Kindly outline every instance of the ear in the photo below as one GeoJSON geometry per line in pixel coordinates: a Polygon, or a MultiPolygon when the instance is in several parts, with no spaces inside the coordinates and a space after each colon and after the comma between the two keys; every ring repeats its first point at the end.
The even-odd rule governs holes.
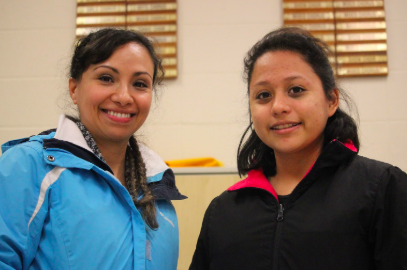
{"type": "Polygon", "coordinates": [[[75,79],[71,78],[69,78],[69,90],[70,96],[74,104],[77,104],[77,89],[78,83],[75,79]]]}
{"type": "Polygon", "coordinates": [[[339,106],[339,91],[337,89],[333,89],[330,94],[331,97],[330,98],[328,101],[328,103],[329,117],[330,117],[335,113],[339,106]]]}

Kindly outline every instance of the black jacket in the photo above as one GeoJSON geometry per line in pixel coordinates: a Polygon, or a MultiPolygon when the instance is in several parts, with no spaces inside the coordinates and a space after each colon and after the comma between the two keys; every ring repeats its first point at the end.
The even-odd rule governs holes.
{"type": "Polygon", "coordinates": [[[240,269],[251,270],[259,269],[276,270],[351,270],[386,269],[390,270],[407,269],[407,175],[396,167],[359,156],[339,142],[333,141],[327,145],[310,171],[281,205],[270,192],[263,189],[247,187],[231,191],[226,191],[212,201],[206,212],[190,270],[205,269],[224,270],[231,269],[236,270],[240,269]]]}

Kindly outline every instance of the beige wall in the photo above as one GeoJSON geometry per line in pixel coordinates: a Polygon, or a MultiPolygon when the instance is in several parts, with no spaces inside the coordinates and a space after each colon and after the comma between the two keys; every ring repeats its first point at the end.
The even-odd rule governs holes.
{"type": "MultiPolygon", "coordinates": [[[[280,26],[282,21],[281,0],[178,0],[178,25],[179,79],[166,82],[162,96],[148,120],[148,124],[139,135],[165,159],[176,159],[193,157],[212,156],[224,162],[226,166],[235,166],[235,154],[239,138],[247,121],[245,87],[241,77],[243,56],[250,47],[267,32],[280,26]]],[[[14,138],[27,136],[55,126],[60,111],[55,101],[66,88],[66,72],[75,31],[75,0],[35,0],[0,0],[0,96],[2,103],[0,110],[0,143],[14,138]]],[[[385,6],[388,26],[389,76],[382,78],[359,78],[343,80],[342,84],[356,100],[359,108],[362,145],[361,154],[370,157],[392,163],[407,171],[407,161],[404,157],[407,150],[407,141],[403,139],[407,132],[407,93],[404,86],[404,80],[407,76],[407,52],[405,48],[407,23],[407,0],[385,0],[385,6]]]]}
{"type": "MultiPolygon", "coordinates": [[[[245,87],[242,77],[242,59],[246,51],[267,32],[280,26],[282,21],[281,0],[178,0],[178,27],[179,79],[166,82],[161,98],[148,120],[148,124],[139,135],[165,159],[176,159],[193,157],[212,156],[224,162],[226,166],[235,166],[235,154],[239,138],[247,121],[245,87]]],[[[35,0],[0,0],[0,96],[2,103],[0,110],[0,143],[14,138],[27,136],[55,126],[60,111],[55,101],[66,88],[66,72],[75,32],[75,16],[76,0],[35,0]]],[[[388,26],[389,76],[382,78],[359,78],[342,80],[342,84],[356,100],[359,108],[362,145],[361,154],[395,164],[407,171],[405,155],[407,151],[407,141],[403,139],[407,132],[407,93],[403,82],[407,75],[407,52],[405,48],[407,23],[407,0],[385,0],[385,6],[388,26]]]]}
{"type": "MultiPolygon", "coordinates": [[[[241,77],[243,56],[250,47],[267,32],[282,25],[282,0],[178,0],[178,40],[179,79],[167,82],[162,95],[140,135],[142,139],[165,159],[175,159],[206,156],[212,156],[224,162],[226,166],[234,167],[236,148],[243,129],[247,122],[245,86],[241,77]]],[[[0,144],[11,139],[32,135],[55,126],[60,112],[56,100],[66,89],[67,82],[66,73],[75,31],[75,16],[76,0],[0,0],[0,144]]],[[[404,80],[407,76],[407,33],[407,0],[385,0],[388,31],[389,76],[381,78],[358,78],[342,80],[342,85],[355,99],[359,107],[362,155],[392,163],[407,171],[407,142],[404,138],[407,134],[407,93],[404,80]]],[[[204,210],[211,199],[237,179],[227,180],[219,184],[211,178],[204,183],[184,178],[179,179],[180,190],[190,197],[188,205],[176,204],[180,220],[182,245],[194,245],[204,210]],[[187,207],[199,208],[194,219],[185,219],[187,213],[192,210],[187,207]],[[191,226],[191,236],[186,239],[184,226],[190,227],[189,221],[199,225],[191,226]]],[[[180,264],[188,264],[192,251],[187,248],[181,252],[180,264]]]]}
{"type": "Polygon", "coordinates": [[[229,187],[240,180],[239,176],[236,174],[231,174],[217,175],[211,174],[209,175],[202,174],[198,175],[176,175],[177,185],[183,194],[187,194],[188,198],[186,201],[172,201],[177,213],[179,225],[180,245],[178,265],[178,270],[187,270],[191,262],[195,249],[201,227],[204,214],[208,206],[214,197],[218,196],[229,187]]]}

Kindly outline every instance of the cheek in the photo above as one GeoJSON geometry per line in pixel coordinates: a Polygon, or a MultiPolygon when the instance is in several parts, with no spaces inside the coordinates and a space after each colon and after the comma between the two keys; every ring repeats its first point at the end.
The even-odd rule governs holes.
{"type": "Polygon", "coordinates": [[[250,109],[250,113],[251,119],[254,125],[260,121],[261,117],[261,111],[256,108],[255,106],[251,106],[250,109]]]}
{"type": "Polygon", "coordinates": [[[106,98],[102,91],[101,91],[96,88],[90,86],[88,87],[84,87],[80,89],[77,94],[77,101],[78,105],[81,104],[84,106],[89,106],[96,105],[102,103],[105,99],[106,98]]]}
{"type": "Polygon", "coordinates": [[[150,94],[146,94],[139,97],[138,98],[138,102],[137,102],[140,109],[144,113],[148,114],[151,106],[152,100],[152,95],[150,94]]]}
{"type": "Polygon", "coordinates": [[[86,111],[91,105],[92,107],[92,102],[88,100],[87,96],[85,94],[84,96],[82,92],[79,92],[76,99],[77,103],[76,102],[79,112],[81,113],[82,111],[86,111]]]}
{"type": "Polygon", "coordinates": [[[269,119],[266,119],[263,114],[259,113],[253,113],[252,116],[253,127],[256,132],[259,136],[264,133],[268,125],[269,119]]]}
{"type": "Polygon", "coordinates": [[[318,102],[320,103],[315,103],[313,108],[311,112],[314,117],[314,123],[317,125],[324,125],[324,128],[329,115],[328,104],[325,102],[318,102]]]}

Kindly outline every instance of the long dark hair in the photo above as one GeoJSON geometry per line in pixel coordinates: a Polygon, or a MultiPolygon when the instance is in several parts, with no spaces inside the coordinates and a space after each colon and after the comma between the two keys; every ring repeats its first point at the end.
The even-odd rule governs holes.
{"type": "MultiPolygon", "coordinates": [[[[94,32],[93,32],[77,41],[71,62],[70,69],[70,77],[76,80],[81,80],[83,73],[88,69],[91,64],[96,64],[106,60],[120,47],[130,42],[134,42],[146,48],[154,64],[153,83],[154,90],[156,90],[156,86],[162,82],[165,72],[162,66],[162,60],[157,54],[151,41],[141,33],[134,31],[110,28],[105,28],[94,32]]],[[[159,228],[156,217],[156,209],[154,205],[154,198],[147,184],[146,168],[143,160],[135,137],[133,135],[129,141],[129,146],[126,154],[131,155],[131,159],[135,165],[135,171],[131,173],[134,182],[128,187],[130,194],[134,194],[133,199],[136,206],[141,209],[141,215],[148,226],[153,229],[159,228]],[[143,197],[138,200],[137,196],[139,192],[143,192],[143,197]]],[[[80,120],[73,117],[68,117],[76,121],[80,120]]]]}
{"type": "MultiPolygon", "coordinates": [[[[339,91],[341,100],[342,98],[350,110],[357,110],[353,102],[346,92],[338,87],[333,70],[330,64],[328,57],[331,53],[330,49],[325,43],[309,34],[307,31],[294,27],[283,28],[270,32],[254,45],[248,52],[244,60],[244,74],[247,85],[247,92],[249,96],[249,87],[254,66],[259,57],[268,52],[275,51],[291,51],[300,54],[305,62],[309,64],[322,82],[323,89],[327,98],[332,100],[332,92],[335,88],[339,91]]],[[[276,174],[276,163],[273,149],[272,149],[262,142],[252,127],[251,119],[239,143],[237,159],[238,171],[240,176],[248,173],[248,171],[261,168],[266,176],[272,176],[276,174]]],[[[358,150],[360,145],[356,122],[349,114],[339,107],[333,116],[329,117],[324,130],[324,137],[323,148],[329,142],[336,139],[342,142],[352,141],[358,150]]]]}

